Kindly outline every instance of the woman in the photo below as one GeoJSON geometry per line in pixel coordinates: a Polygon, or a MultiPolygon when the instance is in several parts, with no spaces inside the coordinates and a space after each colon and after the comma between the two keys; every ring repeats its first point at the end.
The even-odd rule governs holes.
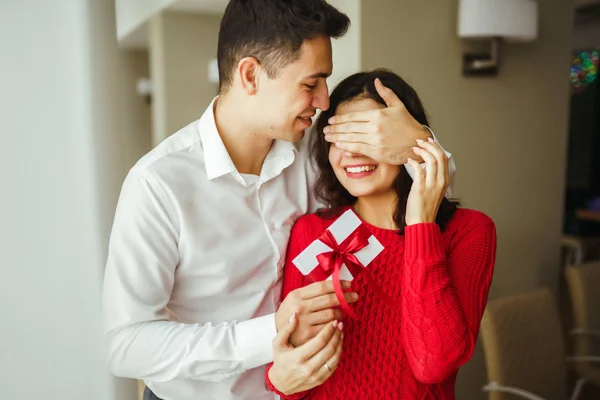
{"type": "Polygon", "coordinates": [[[308,285],[311,281],[296,268],[292,260],[313,241],[321,236],[328,226],[343,212],[351,208],[385,248],[367,267],[376,284],[395,302],[391,307],[384,303],[361,273],[352,282],[352,290],[359,294],[359,301],[352,306],[359,319],[346,318],[338,325],[344,332],[343,352],[339,360],[333,357],[326,365],[327,370],[336,369],[330,379],[320,386],[301,393],[286,387],[287,395],[279,392],[268,382],[269,387],[286,399],[454,399],[454,386],[458,369],[472,356],[493,273],[496,244],[495,228],[491,219],[479,212],[462,208],[444,197],[448,185],[447,158],[441,148],[432,141],[415,143],[414,153],[425,162],[425,169],[410,158],[414,181],[403,166],[380,164],[363,155],[344,152],[326,141],[323,131],[332,116],[359,111],[383,109],[387,106],[378,92],[386,90],[381,84],[393,91],[419,123],[428,125],[424,109],[415,91],[397,75],[384,70],[353,74],[340,83],[332,93],[329,110],[321,114],[317,123],[318,134],[313,137],[312,150],[320,176],[315,191],[329,208],[300,218],[292,229],[283,281],[283,298],[294,289],[308,285]]]}

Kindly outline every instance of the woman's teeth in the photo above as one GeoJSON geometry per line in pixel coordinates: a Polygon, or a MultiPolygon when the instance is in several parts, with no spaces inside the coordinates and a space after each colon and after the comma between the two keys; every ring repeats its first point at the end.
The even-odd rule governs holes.
{"type": "Polygon", "coordinates": [[[372,171],[376,169],[376,166],[361,166],[359,167],[347,167],[346,170],[347,172],[352,173],[356,173],[372,171]]]}

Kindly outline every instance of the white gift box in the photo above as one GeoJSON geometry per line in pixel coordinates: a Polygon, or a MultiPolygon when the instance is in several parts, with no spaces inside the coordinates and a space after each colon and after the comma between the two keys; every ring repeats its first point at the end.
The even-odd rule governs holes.
{"type": "MultiPolygon", "coordinates": [[[[332,251],[332,249],[318,239],[314,241],[293,260],[293,264],[305,275],[311,275],[319,265],[317,258],[318,255],[332,251]]],[[[350,209],[345,212],[333,223],[328,228],[337,243],[340,244],[363,223],[361,221],[358,216],[350,209]]],[[[372,233],[368,239],[369,244],[353,254],[365,268],[379,254],[383,251],[384,247],[372,233]]],[[[342,265],[340,275],[340,279],[349,281],[353,280],[353,276],[344,263],[342,265]]],[[[329,276],[325,279],[332,280],[331,271],[329,271],[329,276]]]]}

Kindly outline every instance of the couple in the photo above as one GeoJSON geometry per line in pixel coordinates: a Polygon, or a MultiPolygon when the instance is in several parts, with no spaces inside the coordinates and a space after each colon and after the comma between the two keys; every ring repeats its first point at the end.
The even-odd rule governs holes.
{"type": "Polygon", "coordinates": [[[495,251],[494,223],[481,213],[459,208],[444,197],[454,164],[430,137],[424,110],[415,91],[398,76],[382,70],[351,75],[329,95],[326,80],[332,71],[331,38],[341,37],[350,25],[347,17],[323,0],[230,0],[221,23],[218,47],[220,94],[197,121],[180,130],[143,157],[129,172],[122,189],[111,234],[103,297],[111,371],[117,375],[145,380],[147,399],[181,400],[274,399],[278,393],[282,398],[331,399],[453,399],[456,372],[472,355],[491,280],[495,251]],[[311,283],[290,262],[342,213],[351,208],[386,249],[368,266],[374,280],[395,304],[381,304],[362,275],[344,284],[346,300],[361,319],[348,319],[340,310],[332,281],[311,283]],[[315,132],[303,138],[317,109],[321,110],[315,132]]]}

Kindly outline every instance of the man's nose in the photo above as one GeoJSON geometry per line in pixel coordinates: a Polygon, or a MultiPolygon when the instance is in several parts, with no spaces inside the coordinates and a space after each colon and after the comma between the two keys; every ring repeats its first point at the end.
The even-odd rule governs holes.
{"type": "Polygon", "coordinates": [[[313,98],[312,106],[321,110],[321,111],[325,111],[330,107],[330,102],[328,88],[326,81],[323,85],[319,85],[318,91],[313,98]]]}

